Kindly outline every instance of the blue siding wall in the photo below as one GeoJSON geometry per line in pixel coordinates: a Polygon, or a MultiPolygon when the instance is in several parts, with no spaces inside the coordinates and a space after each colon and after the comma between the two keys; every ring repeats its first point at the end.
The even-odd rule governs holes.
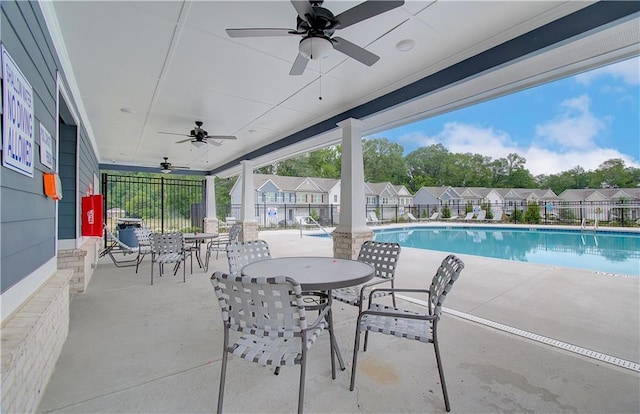
{"type": "MultiPolygon", "coordinates": [[[[56,75],[60,65],[43,17],[37,2],[30,2],[2,0],[0,19],[1,35],[0,40],[33,88],[35,123],[34,178],[28,177],[0,166],[0,263],[0,283],[2,293],[56,256],[55,247],[56,219],[55,212],[55,202],[43,195],[43,173],[52,171],[40,163],[39,150],[39,125],[42,124],[55,138],[56,134],[56,102],[57,98],[56,75]]],[[[80,157],[80,184],[86,184],[82,177],[98,172],[98,163],[83,128],[81,128],[80,157]]],[[[54,157],[58,150],[54,139],[54,157]]],[[[80,219],[73,217],[76,222],[80,219]]]]}

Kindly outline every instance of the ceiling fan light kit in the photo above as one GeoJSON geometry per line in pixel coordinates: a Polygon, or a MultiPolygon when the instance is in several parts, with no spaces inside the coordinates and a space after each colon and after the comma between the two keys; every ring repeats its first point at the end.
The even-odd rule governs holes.
{"type": "Polygon", "coordinates": [[[330,54],[333,49],[333,45],[329,38],[323,37],[305,37],[300,41],[299,48],[299,53],[304,57],[308,59],[315,60],[325,58],[330,55],[330,54]]]}
{"type": "Polygon", "coordinates": [[[195,139],[197,140],[191,140],[192,145],[196,147],[196,148],[200,148],[206,145],[207,143],[204,141],[195,139]]]}

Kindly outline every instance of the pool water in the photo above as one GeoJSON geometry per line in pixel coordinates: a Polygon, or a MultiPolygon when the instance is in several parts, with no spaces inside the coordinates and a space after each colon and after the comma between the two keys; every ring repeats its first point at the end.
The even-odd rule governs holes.
{"type": "Polygon", "coordinates": [[[456,227],[427,228],[426,227],[378,230],[374,232],[374,241],[398,242],[401,246],[525,262],[584,269],[601,272],[633,276],[640,276],[640,234],[609,232],[583,232],[570,230],[456,227]]]}

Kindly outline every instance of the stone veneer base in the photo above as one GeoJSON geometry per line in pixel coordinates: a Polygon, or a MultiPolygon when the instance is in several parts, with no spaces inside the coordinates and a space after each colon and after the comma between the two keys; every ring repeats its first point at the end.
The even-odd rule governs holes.
{"type": "Polygon", "coordinates": [[[239,241],[247,241],[258,240],[259,236],[258,234],[259,227],[257,222],[241,222],[242,228],[241,232],[239,236],[239,241]]]}
{"type": "Polygon", "coordinates": [[[56,271],[31,298],[26,301],[22,307],[4,321],[0,330],[1,344],[1,394],[2,398],[0,411],[4,413],[35,413],[45,388],[52,374],[69,332],[69,315],[70,281],[74,272],[70,269],[56,271]]]}
{"type": "Polygon", "coordinates": [[[350,259],[357,259],[361,246],[365,241],[373,239],[373,231],[357,232],[343,232],[335,231],[332,233],[333,243],[333,255],[335,258],[350,259]]]}

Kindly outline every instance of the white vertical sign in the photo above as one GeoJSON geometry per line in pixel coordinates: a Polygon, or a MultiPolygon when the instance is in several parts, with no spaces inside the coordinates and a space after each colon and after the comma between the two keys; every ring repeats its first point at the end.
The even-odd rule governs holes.
{"type": "Polygon", "coordinates": [[[31,86],[6,50],[3,44],[2,49],[3,91],[3,127],[2,146],[3,152],[2,165],[27,176],[33,177],[34,149],[34,120],[33,91],[31,86]]]}
{"type": "Polygon", "coordinates": [[[40,159],[41,163],[51,169],[55,168],[53,167],[53,139],[51,135],[45,127],[40,123],[39,129],[40,143],[40,159]]]}

